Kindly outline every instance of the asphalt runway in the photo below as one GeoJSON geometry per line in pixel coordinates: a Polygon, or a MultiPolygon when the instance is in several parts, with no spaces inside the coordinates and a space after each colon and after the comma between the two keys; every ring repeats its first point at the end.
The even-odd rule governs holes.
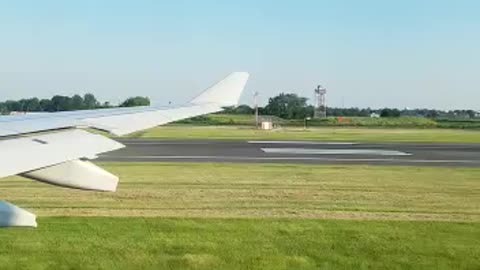
{"type": "Polygon", "coordinates": [[[378,143],[372,144],[354,143],[276,141],[173,141],[129,139],[119,141],[127,146],[126,148],[100,156],[99,161],[120,162],[226,162],[249,163],[281,163],[304,164],[351,164],[384,165],[435,166],[444,167],[480,167],[480,145],[458,144],[444,144],[378,143]]]}

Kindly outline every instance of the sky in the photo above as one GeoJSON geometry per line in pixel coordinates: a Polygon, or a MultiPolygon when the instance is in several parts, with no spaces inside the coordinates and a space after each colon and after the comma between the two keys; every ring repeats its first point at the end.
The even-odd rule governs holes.
{"type": "Polygon", "coordinates": [[[250,0],[234,1],[194,0],[158,1],[84,0],[80,1],[46,0],[0,0],[0,100],[73,94],[91,92],[101,100],[116,103],[130,96],[149,96],[154,104],[183,103],[217,81],[234,71],[249,71],[251,78],[241,102],[251,105],[254,91],[259,91],[262,104],[279,92],[294,93],[313,99],[313,90],[319,83],[327,88],[327,104],[335,107],[480,109],[480,1],[408,0],[397,1],[373,0],[337,0],[333,1],[313,0],[250,0]]]}

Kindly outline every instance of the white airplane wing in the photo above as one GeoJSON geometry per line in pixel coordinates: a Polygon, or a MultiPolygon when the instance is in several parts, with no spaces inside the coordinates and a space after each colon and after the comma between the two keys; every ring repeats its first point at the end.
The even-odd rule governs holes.
{"type": "MultiPolygon", "coordinates": [[[[91,110],[36,114],[20,116],[0,116],[0,178],[17,175],[52,184],[71,188],[100,191],[115,191],[119,178],[88,161],[96,158],[98,154],[120,149],[123,145],[109,138],[83,130],[83,128],[91,128],[106,131],[116,135],[124,135],[179,120],[220,111],[224,107],[237,105],[249,77],[249,73],[239,72],[234,72],[223,80],[209,88],[185,105],[174,107],[140,107],[91,110]]],[[[28,212],[9,203],[0,201],[0,227],[11,226],[36,226],[35,215],[28,212]]]]}

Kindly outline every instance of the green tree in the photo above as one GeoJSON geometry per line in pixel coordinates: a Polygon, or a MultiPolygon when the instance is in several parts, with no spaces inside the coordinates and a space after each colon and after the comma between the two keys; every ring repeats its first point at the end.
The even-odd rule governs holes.
{"type": "Polygon", "coordinates": [[[303,119],[310,116],[311,110],[307,105],[307,98],[301,97],[295,94],[288,94],[282,93],[270,99],[268,105],[262,110],[264,114],[272,115],[280,117],[286,119],[303,119]]]}
{"type": "Polygon", "coordinates": [[[381,110],[380,115],[382,117],[400,117],[401,114],[399,110],[397,109],[395,109],[385,108],[381,110]]]}
{"type": "Polygon", "coordinates": [[[234,106],[224,107],[222,113],[225,114],[241,114],[243,115],[252,114],[254,113],[254,109],[247,105],[240,105],[236,107],[234,106]]]}
{"type": "Polygon", "coordinates": [[[466,113],[468,116],[468,117],[472,119],[475,118],[476,114],[477,113],[473,110],[467,110],[466,113]]]}
{"type": "Polygon", "coordinates": [[[68,111],[72,110],[71,98],[67,96],[63,96],[57,95],[51,99],[51,103],[53,111],[68,111]]]}
{"type": "Polygon", "coordinates": [[[39,103],[40,107],[40,111],[47,112],[53,112],[54,110],[52,103],[53,102],[49,99],[41,99],[39,103]]]}
{"type": "Polygon", "coordinates": [[[73,110],[80,110],[84,108],[84,100],[80,95],[76,94],[71,99],[71,106],[73,110]]]}
{"type": "Polygon", "coordinates": [[[83,109],[94,109],[99,107],[100,105],[99,103],[93,94],[89,93],[87,94],[85,94],[83,98],[83,109]]]}
{"type": "Polygon", "coordinates": [[[0,115],[5,114],[9,113],[8,112],[8,109],[5,104],[4,102],[0,102],[0,115]]]}
{"type": "Polygon", "coordinates": [[[120,107],[127,107],[144,106],[149,106],[150,104],[150,99],[147,97],[142,97],[139,96],[135,97],[131,97],[126,100],[120,104],[120,107]]]}
{"type": "Polygon", "coordinates": [[[24,102],[24,111],[28,112],[31,111],[36,112],[41,111],[40,103],[38,98],[29,98],[31,99],[26,99],[24,102]]]}

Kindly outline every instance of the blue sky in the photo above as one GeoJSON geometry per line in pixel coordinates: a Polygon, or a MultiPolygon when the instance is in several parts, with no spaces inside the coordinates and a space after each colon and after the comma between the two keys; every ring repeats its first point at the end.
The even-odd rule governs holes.
{"type": "Polygon", "coordinates": [[[57,94],[70,95],[76,93],[92,92],[102,100],[117,102],[131,95],[149,96],[157,104],[185,102],[204,88],[233,71],[248,71],[253,75],[242,102],[251,104],[251,91],[259,91],[264,102],[271,96],[281,92],[294,92],[312,99],[314,87],[320,83],[328,88],[327,100],[330,106],[437,108],[443,109],[466,108],[480,109],[480,1],[405,0],[401,1],[346,1],[268,0],[218,1],[209,0],[195,1],[52,1],[0,0],[0,100],[35,96],[48,97],[57,94]]]}

